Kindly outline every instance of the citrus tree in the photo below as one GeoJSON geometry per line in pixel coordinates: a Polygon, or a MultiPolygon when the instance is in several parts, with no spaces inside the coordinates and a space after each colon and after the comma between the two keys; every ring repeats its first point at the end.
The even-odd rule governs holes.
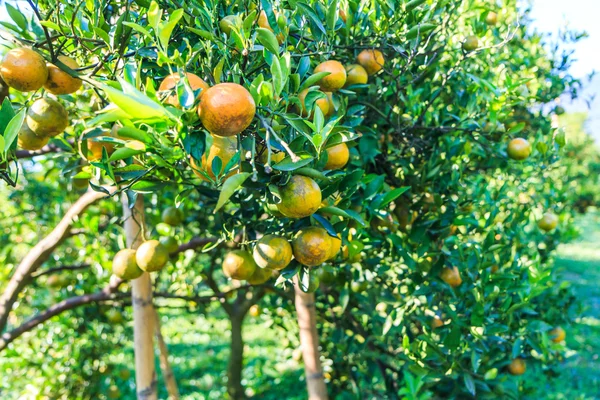
{"type": "MultiPolygon", "coordinates": [[[[244,398],[242,321],[261,302],[280,332],[301,346],[309,398],[338,396],[426,398],[430,396],[490,398],[534,390],[515,377],[531,367],[548,370],[561,353],[572,296],[553,277],[550,256],[557,243],[574,235],[569,227],[574,187],[558,157],[566,142],[555,117],[555,99],[566,90],[576,96],[580,83],[568,74],[568,55],[546,53],[539,36],[528,31],[527,20],[512,0],[499,3],[480,0],[346,1],[115,1],[57,2],[39,0],[27,13],[7,4],[11,22],[4,22],[5,53],[0,68],[2,80],[2,179],[13,188],[9,224],[20,227],[5,234],[6,243],[31,243],[20,252],[7,245],[3,275],[9,278],[0,300],[0,350],[19,358],[19,337],[67,310],[73,317],[60,325],[65,334],[86,338],[84,348],[96,354],[123,335],[135,337],[136,390],[138,398],[158,398],[153,348],[157,342],[169,396],[178,397],[153,299],[184,300],[178,304],[207,314],[222,311],[231,323],[231,346],[226,388],[230,398],[244,398]],[[73,326],[89,312],[94,324],[120,323],[130,303],[134,325],[110,338],[73,326]]],[[[82,357],[87,373],[68,387],[49,386],[49,393],[99,393],[119,397],[119,387],[106,388],[93,376],[104,366],[82,357]]]]}

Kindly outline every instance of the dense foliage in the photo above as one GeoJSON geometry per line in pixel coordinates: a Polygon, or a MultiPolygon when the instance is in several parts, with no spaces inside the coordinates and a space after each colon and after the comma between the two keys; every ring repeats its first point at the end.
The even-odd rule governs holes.
{"type": "MultiPolygon", "coordinates": [[[[559,243],[575,236],[570,224],[574,207],[586,210],[598,182],[582,179],[597,169],[597,154],[583,139],[567,145],[554,102],[564,91],[576,96],[580,83],[568,74],[568,56],[546,52],[539,36],[528,31],[527,16],[517,12],[515,0],[309,1],[115,1],[39,1],[32,15],[7,6],[13,23],[2,23],[8,32],[6,49],[31,45],[48,60],[85,82],[74,94],[53,95],[42,89],[28,94],[13,90],[2,106],[4,191],[9,199],[3,208],[0,276],[6,280],[31,247],[50,231],[85,188],[108,193],[116,185],[117,193],[89,208],[27,286],[10,316],[8,330],[60,300],[100,290],[109,283],[113,255],[125,247],[118,194],[124,193],[132,206],[137,195],[146,197],[146,239],[173,237],[181,244],[205,241],[173,256],[165,268],[153,276],[157,304],[231,318],[233,326],[257,301],[286,346],[298,346],[290,288],[296,275],[303,289],[316,292],[318,323],[326,379],[331,396],[342,398],[484,398],[513,397],[539,389],[509,374],[506,367],[518,358],[550,375],[565,346],[552,341],[551,329],[567,325],[575,298],[552,274],[551,254],[559,243]],[[298,231],[312,225],[342,238],[342,252],[313,269],[295,261],[265,284],[250,285],[226,278],[219,267],[225,255],[234,248],[252,250],[257,239],[271,233],[291,240],[298,231]],[[183,77],[184,71],[198,75],[212,87],[223,82],[237,83],[249,90],[257,111],[250,125],[232,140],[237,149],[229,158],[207,157],[218,141],[206,129],[210,121],[198,112],[199,96],[209,92],[183,77]],[[69,114],[69,126],[38,152],[15,149],[25,110],[41,97],[58,99],[69,114]],[[318,90],[328,76],[316,67],[332,59],[347,65],[374,48],[386,59],[381,70],[361,82],[327,93],[318,90]],[[287,184],[302,175],[317,182],[323,199],[317,211],[303,218],[290,218],[290,208],[282,209],[287,184]],[[525,137],[534,149],[525,161],[512,160],[506,150],[510,140],[525,137]],[[344,142],[349,149],[349,161],[332,170],[332,148],[344,142]],[[162,212],[173,205],[184,211],[182,224],[165,225],[162,212]],[[547,213],[559,215],[558,228],[544,230],[536,224],[547,213]],[[173,73],[182,78],[169,92],[158,88],[165,77],[173,73]],[[74,68],[55,57],[68,54],[82,67],[74,68]]],[[[41,326],[4,348],[2,368],[13,376],[26,376],[31,385],[24,388],[22,379],[1,382],[3,391],[14,397],[39,390],[49,397],[88,398],[110,394],[122,380],[104,355],[132,334],[127,325],[129,301],[124,289],[104,303],[88,304],[41,326]],[[108,370],[115,378],[106,379],[99,374],[108,370]]],[[[247,104],[240,99],[235,109],[244,111],[247,104]]]]}

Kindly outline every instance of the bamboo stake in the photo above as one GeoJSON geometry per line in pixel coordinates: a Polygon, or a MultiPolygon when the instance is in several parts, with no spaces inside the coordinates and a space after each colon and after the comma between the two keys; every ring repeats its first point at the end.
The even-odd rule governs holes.
{"type": "Polygon", "coordinates": [[[309,400],[327,400],[328,396],[323,374],[320,358],[319,341],[316,323],[316,319],[315,298],[313,293],[303,293],[296,278],[294,278],[295,296],[295,303],[298,320],[300,341],[302,354],[305,367],[305,373],[309,400]]]}
{"type": "MultiPolygon", "coordinates": [[[[157,400],[157,387],[154,359],[153,340],[155,316],[152,300],[152,285],[149,273],[145,273],[131,282],[134,323],[134,339],[137,398],[141,400],[157,400]]],[[[124,225],[128,247],[136,250],[143,241],[142,230],[144,222],[144,205],[142,196],[138,196],[134,208],[129,209],[127,198],[124,194],[122,201],[125,221],[124,225]]]]}

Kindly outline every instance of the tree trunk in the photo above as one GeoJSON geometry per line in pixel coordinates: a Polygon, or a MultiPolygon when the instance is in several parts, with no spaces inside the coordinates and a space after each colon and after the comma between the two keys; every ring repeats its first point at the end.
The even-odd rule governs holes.
{"type": "Polygon", "coordinates": [[[236,400],[243,399],[245,398],[244,389],[241,382],[242,381],[243,359],[243,350],[244,346],[242,332],[244,313],[235,312],[230,315],[231,327],[231,337],[230,356],[228,366],[228,377],[227,390],[231,399],[236,400]]]}
{"type": "Polygon", "coordinates": [[[316,324],[316,319],[315,298],[313,293],[306,293],[302,292],[296,279],[295,280],[295,304],[297,312],[300,338],[301,347],[305,369],[306,380],[309,400],[327,400],[328,396],[321,365],[318,334],[316,324]]]}
{"type": "Polygon", "coordinates": [[[179,400],[180,397],[177,384],[171,366],[170,366],[168,349],[161,332],[160,322],[158,312],[155,311],[155,331],[158,344],[160,366],[169,396],[169,400],[179,400]]]}
{"type": "MultiPolygon", "coordinates": [[[[132,281],[132,299],[134,322],[134,344],[137,399],[142,400],[157,400],[156,381],[153,341],[155,317],[152,299],[152,285],[150,275],[145,272],[142,276],[132,281]]],[[[125,221],[124,225],[128,248],[136,249],[143,241],[141,229],[144,223],[144,215],[143,196],[138,196],[134,208],[129,209],[127,198],[124,194],[122,201],[125,221]]]]}

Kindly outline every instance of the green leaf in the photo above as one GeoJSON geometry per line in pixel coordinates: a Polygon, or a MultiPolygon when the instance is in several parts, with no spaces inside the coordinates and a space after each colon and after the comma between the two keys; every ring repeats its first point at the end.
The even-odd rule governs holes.
{"type": "Polygon", "coordinates": [[[217,203],[217,204],[213,212],[213,214],[223,207],[228,200],[251,175],[252,173],[244,172],[242,173],[236,174],[228,178],[224,183],[221,189],[217,203]]]}
{"type": "Polygon", "coordinates": [[[105,84],[100,84],[100,86],[112,102],[132,117],[137,119],[166,118],[172,117],[166,109],[148,97],[143,93],[139,91],[129,83],[122,79],[118,78],[123,90],[123,92],[105,84]]]}
{"type": "Polygon", "coordinates": [[[326,214],[336,215],[348,219],[353,219],[363,226],[367,226],[364,221],[359,214],[354,211],[350,210],[343,210],[337,207],[331,206],[323,207],[318,210],[319,213],[326,214]]]}
{"type": "Polygon", "coordinates": [[[466,374],[463,377],[465,384],[465,386],[468,392],[475,396],[476,393],[475,384],[471,376],[472,375],[466,374]]]}
{"type": "Polygon", "coordinates": [[[203,38],[211,41],[215,41],[216,39],[215,35],[212,33],[207,31],[194,28],[190,27],[187,27],[188,30],[203,38]]]}
{"type": "Polygon", "coordinates": [[[142,130],[127,126],[118,129],[118,135],[123,137],[137,140],[147,144],[152,142],[151,138],[146,132],[142,131],[142,130]]]}
{"type": "Polygon", "coordinates": [[[305,166],[311,163],[315,158],[307,153],[295,153],[300,159],[300,161],[294,163],[289,156],[288,156],[281,161],[274,165],[273,164],[273,168],[280,171],[293,171],[305,166]]]}
{"type": "Polygon", "coordinates": [[[322,23],[321,20],[312,8],[307,4],[302,2],[298,2],[296,5],[304,11],[304,12],[309,18],[316,27],[324,34],[326,34],[326,32],[325,28],[322,23]]]}
{"type": "Polygon", "coordinates": [[[3,102],[0,108],[0,135],[4,135],[4,131],[5,131],[8,124],[15,115],[15,112],[8,97],[6,97],[3,102]]]}
{"type": "Polygon", "coordinates": [[[131,189],[137,192],[146,193],[155,193],[159,191],[167,185],[163,182],[141,180],[135,183],[131,187],[131,189]]]}
{"type": "Polygon", "coordinates": [[[149,25],[155,29],[156,31],[157,29],[161,19],[162,13],[162,9],[161,11],[160,7],[157,2],[153,0],[147,13],[149,25]]]}
{"type": "Polygon", "coordinates": [[[6,7],[7,11],[11,18],[19,28],[24,31],[27,29],[27,20],[24,16],[22,12],[7,2],[6,7]]]}
{"type": "Polygon", "coordinates": [[[109,162],[126,159],[139,154],[143,153],[143,151],[142,150],[138,150],[127,147],[121,147],[116,150],[109,158],[109,162]]]}
{"type": "Polygon", "coordinates": [[[179,21],[182,17],[184,12],[183,8],[176,9],[170,16],[169,21],[165,24],[160,26],[158,34],[159,39],[165,51],[168,47],[170,38],[175,27],[179,21]]]}
{"type": "Polygon", "coordinates": [[[152,37],[152,36],[148,30],[147,30],[143,27],[137,24],[132,22],[124,21],[123,24],[124,25],[140,33],[149,39],[153,38],[152,37]]]}
{"type": "Polygon", "coordinates": [[[438,26],[434,24],[425,23],[421,24],[420,24],[413,27],[407,32],[406,37],[409,41],[410,40],[414,39],[419,35],[425,34],[431,31],[437,27],[438,26]]]}
{"type": "Polygon", "coordinates": [[[384,195],[382,199],[380,204],[376,207],[374,208],[383,208],[396,199],[405,192],[410,189],[410,185],[405,187],[397,188],[390,191],[384,195]]]}
{"type": "Polygon", "coordinates": [[[19,113],[12,118],[8,124],[4,133],[4,151],[6,154],[11,147],[15,139],[16,139],[24,121],[26,113],[26,109],[22,109],[19,113]]]}
{"type": "Polygon", "coordinates": [[[257,39],[267,50],[276,55],[279,54],[279,44],[274,34],[269,30],[265,28],[256,28],[257,35],[257,39]]]}
{"type": "Polygon", "coordinates": [[[321,215],[314,213],[311,217],[315,219],[327,232],[330,236],[337,237],[337,233],[334,228],[331,224],[326,218],[321,215]]]}
{"type": "Polygon", "coordinates": [[[339,0],[332,0],[329,6],[327,13],[327,28],[331,31],[333,31],[335,27],[339,10],[338,11],[338,6],[339,0]]]}
{"type": "Polygon", "coordinates": [[[426,2],[428,0],[412,0],[405,4],[405,7],[406,11],[410,11],[426,2]]]}
{"type": "Polygon", "coordinates": [[[510,129],[508,130],[507,134],[509,135],[516,134],[520,132],[524,129],[526,125],[525,122],[521,122],[519,123],[510,129]]]}
{"type": "Polygon", "coordinates": [[[300,92],[301,91],[309,87],[313,86],[318,82],[324,77],[330,74],[330,72],[320,72],[312,75],[307,78],[303,83],[300,88],[300,92]]]}

